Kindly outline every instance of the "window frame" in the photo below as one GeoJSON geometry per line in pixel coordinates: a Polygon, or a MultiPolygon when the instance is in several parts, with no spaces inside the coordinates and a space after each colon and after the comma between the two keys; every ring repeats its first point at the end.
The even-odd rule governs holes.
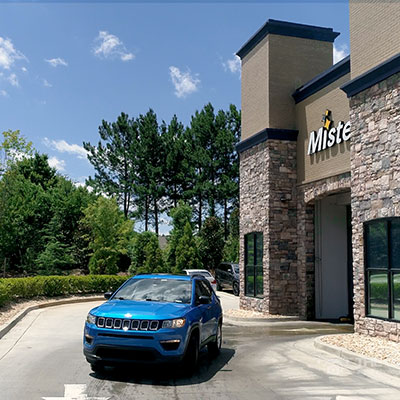
{"type": "Polygon", "coordinates": [[[400,217],[386,217],[384,218],[379,218],[364,222],[363,225],[363,232],[364,236],[363,240],[364,246],[364,279],[365,301],[365,313],[366,317],[392,322],[400,322],[400,319],[394,319],[395,312],[394,283],[394,278],[396,274],[400,275],[400,267],[392,267],[393,262],[392,243],[392,222],[395,221],[400,222],[400,217]],[[369,227],[381,222],[385,222],[385,231],[387,244],[386,245],[387,268],[374,268],[369,265],[368,250],[368,231],[369,227]],[[371,298],[370,287],[370,276],[371,272],[378,272],[386,275],[388,287],[387,302],[388,317],[382,317],[371,314],[370,309],[370,302],[371,298]]]}
{"type": "Polygon", "coordinates": [[[244,235],[244,291],[246,297],[259,298],[259,299],[264,298],[264,278],[263,263],[264,249],[263,232],[251,232],[244,235]],[[253,268],[252,277],[253,275],[253,293],[248,293],[247,286],[247,281],[248,275],[247,268],[253,268]],[[249,263],[247,248],[248,248],[247,244],[249,236],[253,238],[253,262],[249,263]],[[262,286],[261,293],[257,292],[257,268],[261,268],[262,286]],[[257,243],[261,240],[261,260],[257,260],[257,243]]]}

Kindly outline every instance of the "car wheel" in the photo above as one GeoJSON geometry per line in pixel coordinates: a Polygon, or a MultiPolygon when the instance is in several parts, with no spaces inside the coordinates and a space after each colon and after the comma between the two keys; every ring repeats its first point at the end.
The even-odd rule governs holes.
{"type": "Polygon", "coordinates": [[[233,285],[233,293],[235,296],[239,296],[240,289],[239,286],[238,282],[234,282],[233,285]]]}
{"type": "Polygon", "coordinates": [[[219,355],[221,349],[222,343],[222,324],[220,321],[218,324],[216,336],[215,340],[210,343],[207,345],[209,354],[213,357],[215,357],[219,355]]]}
{"type": "Polygon", "coordinates": [[[199,353],[199,348],[198,339],[196,335],[192,334],[190,338],[188,346],[185,353],[183,365],[186,373],[190,375],[192,375],[195,371],[197,367],[198,363],[199,353]]]}
{"type": "Polygon", "coordinates": [[[92,362],[94,363],[90,363],[91,369],[92,371],[96,373],[100,372],[104,372],[104,365],[102,363],[96,362],[92,362]]]}
{"type": "Polygon", "coordinates": [[[217,280],[217,291],[221,291],[222,289],[222,288],[219,282],[217,280]]]}

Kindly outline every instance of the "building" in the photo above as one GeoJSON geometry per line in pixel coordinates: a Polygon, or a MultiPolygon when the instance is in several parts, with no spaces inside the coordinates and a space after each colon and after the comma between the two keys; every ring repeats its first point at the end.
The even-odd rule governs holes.
{"type": "Polygon", "coordinates": [[[333,66],[333,43],[338,34],[331,29],[279,21],[269,20],[237,53],[242,62],[242,138],[237,148],[240,155],[240,235],[241,307],[275,314],[296,315],[305,319],[354,321],[356,332],[387,337],[400,342],[400,40],[400,2],[373,0],[366,2],[350,0],[350,27],[351,55],[333,66]]]}

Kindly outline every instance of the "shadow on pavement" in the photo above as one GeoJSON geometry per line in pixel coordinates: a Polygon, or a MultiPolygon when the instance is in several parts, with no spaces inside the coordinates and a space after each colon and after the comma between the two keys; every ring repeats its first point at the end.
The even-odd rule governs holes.
{"type": "Polygon", "coordinates": [[[203,349],[200,353],[198,369],[193,375],[189,377],[179,364],[152,365],[134,364],[127,364],[116,367],[106,367],[104,372],[91,373],[90,376],[100,380],[105,380],[114,382],[133,383],[146,385],[175,386],[180,386],[196,384],[209,381],[218,371],[230,372],[231,371],[227,365],[234,355],[236,350],[228,348],[222,348],[219,356],[215,358],[211,358],[208,354],[207,350],[203,349]]]}

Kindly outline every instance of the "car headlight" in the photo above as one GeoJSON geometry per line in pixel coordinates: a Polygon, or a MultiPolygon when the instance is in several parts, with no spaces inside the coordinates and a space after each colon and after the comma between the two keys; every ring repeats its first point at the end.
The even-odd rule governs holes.
{"type": "Polygon", "coordinates": [[[177,318],[179,319],[167,320],[163,321],[162,328],[173,328],[171,329],[177,328],[181,328],[185,325],[186,319],[184,318],[177,318]]]}
{"type": "Polygon", "coordinates": [[[90,324],[95,324],[96,322],[96,317],[93,315],[89,313],[87,316],[87,322],[90,324]]]}

